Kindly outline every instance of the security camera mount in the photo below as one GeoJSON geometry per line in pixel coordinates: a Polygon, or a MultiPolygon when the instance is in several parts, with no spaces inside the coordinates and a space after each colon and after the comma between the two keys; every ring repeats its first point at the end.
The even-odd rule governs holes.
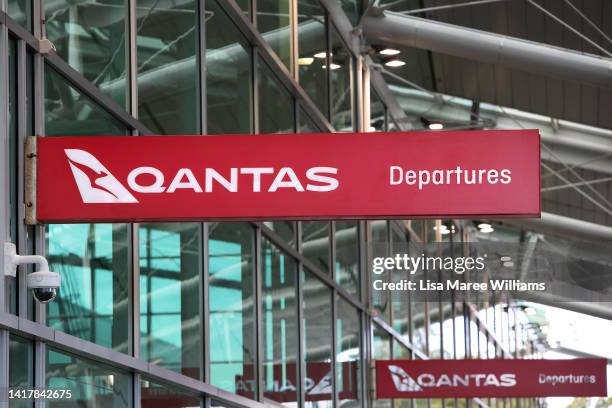
{"type": "Polygon", "coordinates": [[[16,252],[16,248],[14,244],[7,241],[4,245],[4,275],[9,276],[16,277],[17,265],[34,264],[38,265],[38,272],[50,272],[47,260],[45,257],[38,255],[18,255],[16,252]]]}

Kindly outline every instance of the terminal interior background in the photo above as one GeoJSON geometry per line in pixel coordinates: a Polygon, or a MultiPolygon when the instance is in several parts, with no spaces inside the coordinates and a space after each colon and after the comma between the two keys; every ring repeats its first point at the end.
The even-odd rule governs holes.
{"type": "Polygon", "coordinates": [[[461,407],[610,406],[605,399],[486,399],[374,400],[372,361],[377,359],[552,358],[595,356],[612,359],[612,305],[532,293],[522,297],[491,293],[472,302],[436,299],[417,301],[406,292],[374,292],[367,266],[374,254],[372,243],[424,245],[438,241],[459,243],[467,250],[473,242],[527,242],[575,260],[579,269],[570,282],[577,290],[609,290],[612,286],[612,252],[607,244],[612,238],[612,82],[594,84],[592,78],[517,64],[483,59],[476,44],[470,49],[466,33],[475,31],[527,41],[539,50],[561,50],[569,56],[589,55],[609,63],[612,50],[612,2],[601,0],[445,0],[53,0],[1,0],[0,5],[0,210],[0,235],[17,244],[19,254],[43,253],[63,279],[57,300],[46,306],[36,303],[26,289],[25,272],[0,281],[0,362],[0,386],[71,388],[76,396],[70,401],[46,401],[48,407],[409,407],[461,407]],[[117,135],[354,132],[538,128],[542,136],[542,220],[494,219],[113,224],[25,226],[23,141],[27,135],[117,135]],[[427,40],[403,43],[368,35],[367,20],[391,18],[449,24],[466,31],[465,44],[445,50],[427,48],[427,40]],[[52,43],[54,50],[46,51],[44,37],[52,43]]]}

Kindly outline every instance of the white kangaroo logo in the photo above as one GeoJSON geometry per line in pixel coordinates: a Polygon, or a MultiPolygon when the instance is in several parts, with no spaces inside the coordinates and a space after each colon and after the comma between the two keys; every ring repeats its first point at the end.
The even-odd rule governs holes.
{"type": "Polygon", "coordinates": [[[403,392],[418,392],[423,390],[405,371],[405,370],[398,366],[391,365],[387,367],[391,373],[392,379],[397,390],[403,392]]]}
{"type": "Polygon", "coordinates": [[[137,203],[138,201],[106,168],[99,160],[89,153],[83,150],[77,149],[65,149],[66,155],[82,199],[84,203],[137,203]]]}

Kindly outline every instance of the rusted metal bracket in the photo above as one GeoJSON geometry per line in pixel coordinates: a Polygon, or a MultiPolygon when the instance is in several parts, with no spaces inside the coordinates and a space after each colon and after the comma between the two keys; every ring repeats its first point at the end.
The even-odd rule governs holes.
{"type": "Polygon", "coordinates": [[[24,164],[25,162],[25,189],[24,193],[25,197],[25,221],[26,225],[37,225],[36,210],[36,186],[37,164],[37,141],[36,136],[27,136],[25,142],[24,154],[25,156],[24,164]]]}

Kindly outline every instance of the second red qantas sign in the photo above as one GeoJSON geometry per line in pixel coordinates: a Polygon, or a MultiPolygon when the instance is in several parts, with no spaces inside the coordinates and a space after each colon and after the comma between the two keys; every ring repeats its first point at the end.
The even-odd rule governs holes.
{"type": "Polygon", "coordinates": [[[268,135],[97,137],[42,137],[37,139],[37,220],[44,223],[138,221],[147,220],[304,219],[511,216],[536,217],[540,215],[540,142],[537,130],[510,131],[463,131],[395,133],[268,135]]]}

